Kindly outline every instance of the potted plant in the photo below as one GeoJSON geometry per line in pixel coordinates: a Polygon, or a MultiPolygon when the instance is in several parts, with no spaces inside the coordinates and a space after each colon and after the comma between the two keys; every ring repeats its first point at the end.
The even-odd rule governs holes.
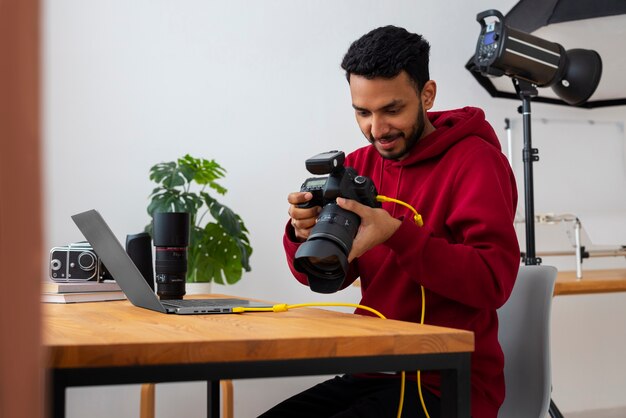
{"type": "MultiPolygon", "coordinates": [[[[191,221],[190,230],[190,244],[188,250],[188,261],[187,282],[212,282],[220,284],[234,284],[241,279],[243,271],[251,271],[249,260],[252,251],[247,230],[241,217],[226,206],[218,202],[208,191],[223,195],[228,191],[216,181],[224,177],[226,170],[213,160],[200,159],[187,155],[175,161],[158,163],[150,168],[150,179],[158,185],[152,192],[147,210],[151,217],[157,212],[189,212],[191,221]],[[209,214],[213,219],[204,219],[209,214]]],[[[145,227],[151,235],[152,223],[145,227]]]]}

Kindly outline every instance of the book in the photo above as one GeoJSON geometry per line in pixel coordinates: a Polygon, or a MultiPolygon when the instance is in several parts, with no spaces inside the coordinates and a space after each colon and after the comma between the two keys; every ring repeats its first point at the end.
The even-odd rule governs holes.
{"type": "Polygon", "coordinates": [[[118,284],[114,281],[102,282],[60,282],[44,281],[42,285],[42,292],[47,293],[75,293],[82,292],[80,293],[93,292],[104,292],[119,291],[121,290],[118,284]]]}
{"type": "Polygon", "coordinates": [[[100,291],[96,292],[84,292],[62,293],[42,293],[42,302],[47,303],[70,303],[89,302],[106,301],[123,300],[127,298],[122,291],[100,291]]]}

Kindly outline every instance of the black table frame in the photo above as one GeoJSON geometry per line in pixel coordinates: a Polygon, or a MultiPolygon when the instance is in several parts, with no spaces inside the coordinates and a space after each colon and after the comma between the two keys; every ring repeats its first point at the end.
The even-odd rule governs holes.
{"type": "Polygon", "coordinates": [[[470,373],[471,353],[467,352],[454,353],[368,356],[364,357],[296,359],[257,361],[204,363],[198,364],[177,364],[146,366],[131,366],[88,368],[50,368],[51,398],[51,415],[55,418],[65,418],[65,396],[67,387],[105,385],[192,381],[208,381],[208,418],[220,418],[219,381],[228,379],[322,375],[340,373],[356,373],[397,370],[437,370],[441,371],[442,399],[441,418],[470,418],[470,373]]]}

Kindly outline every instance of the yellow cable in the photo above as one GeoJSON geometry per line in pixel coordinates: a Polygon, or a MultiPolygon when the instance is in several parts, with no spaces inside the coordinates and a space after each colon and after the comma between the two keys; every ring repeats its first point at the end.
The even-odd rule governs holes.
{"type": "MultiPolygon", "coordinates": [[[[246,307],[236,307],[231,311],[235,313],[254,312],[285,312],[291,309],[306,307],[350,307],[359,308],[370,312],[382,319],[386,319],[385,315],[374,309],[364,305],[349,303],[323,302],[318,303],[282,304],[276,304],[271,307],[262,308],[246,307]]],[[[406,203],[399,200],[380,195],[375,198],[380,202],[391,202],[399,204],[408,208],[414,213],[413,219],[418,226],[423,226],[423,221],[422,217],[413,207],[406,203]]],[[[403,408],[405,389],[406,374],[403,370],[401,373],[401,380],[400,397],[397,418],[401,418],[403,408]]],[[[425,403],[422,392],[420,371],[418,369],[417,374],[418,393],[423,410],[427,418],[430,418],[425,403]]],[[[425,314],[425,289],[420,285],[422,302],[420,324],[424,324],[425,314]]]]}
{"type": "Polygon", "coordinates": [[[414,215],[413,219],[418,226],[422,227],[423,225],[423,221],[422,216],[416,211],[417,210],[407,203],[396,199],[381,195],[377,195],[379,196],[376,196],[376,200],[380,202],[390,202],[394,203],[399,204],[406,207],[412,211],[414,215]]]}
{"type": "MultiPolygon", "coordinates": [[[[390,202],[402,205],[402,206],[406,207],[412,211],[414,215],[413,219],[416,224],[421,227],[423,226],[423,220],[421,215],[412,206],[405,202],[396,199],[381,195],[379,195],[375,198],[380,202],[390,202]]],[[[429,414],[427,410],[423,396],[421,385],[421,374],[419,370],[417,372],[417,379],[418,391],[421,404],[425,414],[427,418],[430,418],[429,414]]],[[[420,286],[421,288],[422,306],[420,324],[424,324],[425,312],[425,291],[423,286],[420,286]]]]}
{"type": "Polygon", "coordinates": [[[322,306],[341,307],[350,307],[359,308],[370,312],[382,319],[387,319],[384,315],[378,311],[370,307],[364,305],[349,303],[325,302],[320,302],[318,303],[304,303],[291,305],[287,306],[291,309],[306,307],[322,306]]]}
{"type": "MultiPolygon", "coordinates": [[[[417,372],[417,378],[418,392],[421,404],[426,417],[426,418],[430,418],[423,396],[421,384],[421,373],[419,369],[417,372]]],[[[421,287],[422,307],[421,313],[420,324],[424,325],[425,313],[425,290],[423,286],[419,286],[421,287]]]]}
{"type": "MultiPolygon", "coordinates": [[[[381,195],[379,195],[375,198],[380,202],[390,202],[402,205],[402,206],[406,207],[412,211],[414,215],[413,219],[418,226],[423,227],[423,220],[421,215],[412,206],[405,202],[396,199],[381,195]]],[[[419,370],[417,372],[417,379],[418,391],[421,404],[425,414],[427,418],[430,418],[429,414],[427,410],[423,396],[421,385],[421,374],[419,370]]],[[[425,291],[423,286],[421,286],[422,308],[421,313],[420,324],[424,324],[425,312],[425,291]]],[[[402,386],[402,391],[404,388],[402,386]]]]}
{"type": "MultiPolygon", "coordinates": [[[[364,305],[350,303],[318,302],[318,303],[282,304],[276,304],[271,307],[237,307],[233,308],[233,313],[256,312],[285,312],[290,309],[294,309],[306,307],[350,307],[359,308],[370,312],[382,319],[386,319],[385,315],[374,309],[364,305]]],[[[406,375],[404,371],[401,372],[401,380],[400,397],[397,418],[400,418],[402,414],[406,381],[406,375]]],[[[420,371],[417,371],[417,377],[418,391],[422,407],[427,418],[430,418],[426,407],[421,388],[420,371]]],[[[425,290],[421,285],[422,308],[421,313],[420,324],[424,324],[425,312],[425,290]]]]}
{"type": "MultiPolygon", "coordinates": [[[[359,308],[370,312],[382,319],[386,319],[385,315],[374,309],[364,305],[349,303],[321,302],[317,303],[304,303],[287,305],[289,304],[276,304],[271,307],[236,307],[231,311],[235,313],[254,312],[285,312],[292,309],[307,307],[350,307],[359,308]]],[[[398,409],[397,418],[401,418],[403,406],[405,387],[406,374],[402,370],[401,377],[401,385],[399,406],[398,409]]]]}
{"type": "Polygon", "coordinates": [[[401,371],[401,377],[400,396],[398,410],[397,414],[397,418],[401,418],[403,407],[405,393],[405,389],[406,375],[405,371],[401,371]]]}
{"type": "Polygon", "coordinates": [[[327,307],[331,306],[334,307],[351,307],[363,309],[373,313],[383,319],[387,319],[383,314],[376,310],[367,306],[363,305],[348,303],[336,303],[320,302],[318,303],[304,303],[287,305],[289,304],[276,304],[271,307],[262,307],[258,308],[252,307],[235,307],[232,311],[233,313],[254,312],[285,312],[291,309],[306,307],[318,307],[322,306],[327,307]]]}

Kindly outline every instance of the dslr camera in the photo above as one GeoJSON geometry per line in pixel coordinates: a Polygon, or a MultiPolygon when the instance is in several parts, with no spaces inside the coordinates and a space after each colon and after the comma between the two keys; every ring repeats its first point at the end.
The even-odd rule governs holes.
{"type": "Polygon", "coordinates": [[[337,291],[343,283],[349,267],[348,256],[361,221],[359,216],[338,206],[336,202],[337,197],[352,199],[371,207],[382,207],[376,199],[377,191],[371,179],[360,175],[351,167],[344,167],[345,156],[344,152],[334,150],[316,155],[306,160],[305,164],[308,171],[316,175],[328,174],[328,177],[316,177],[305,179],[300,191],[313,193],[313,199],[298,206],[302,208],[323,207],[308,238],[297,250],[294,261],[295,270],[306,274],[311,290],[320,293],[332,293],[337,291]]]}
{"type": "Polygon", "coordinates": [[[49,275],[50,279],[56,282],[73,282],[96,281],[112,280],[112,277],[87,241],[68,244],[67,246],[55,247],[50,250],[50,262],[49,275]]]}

